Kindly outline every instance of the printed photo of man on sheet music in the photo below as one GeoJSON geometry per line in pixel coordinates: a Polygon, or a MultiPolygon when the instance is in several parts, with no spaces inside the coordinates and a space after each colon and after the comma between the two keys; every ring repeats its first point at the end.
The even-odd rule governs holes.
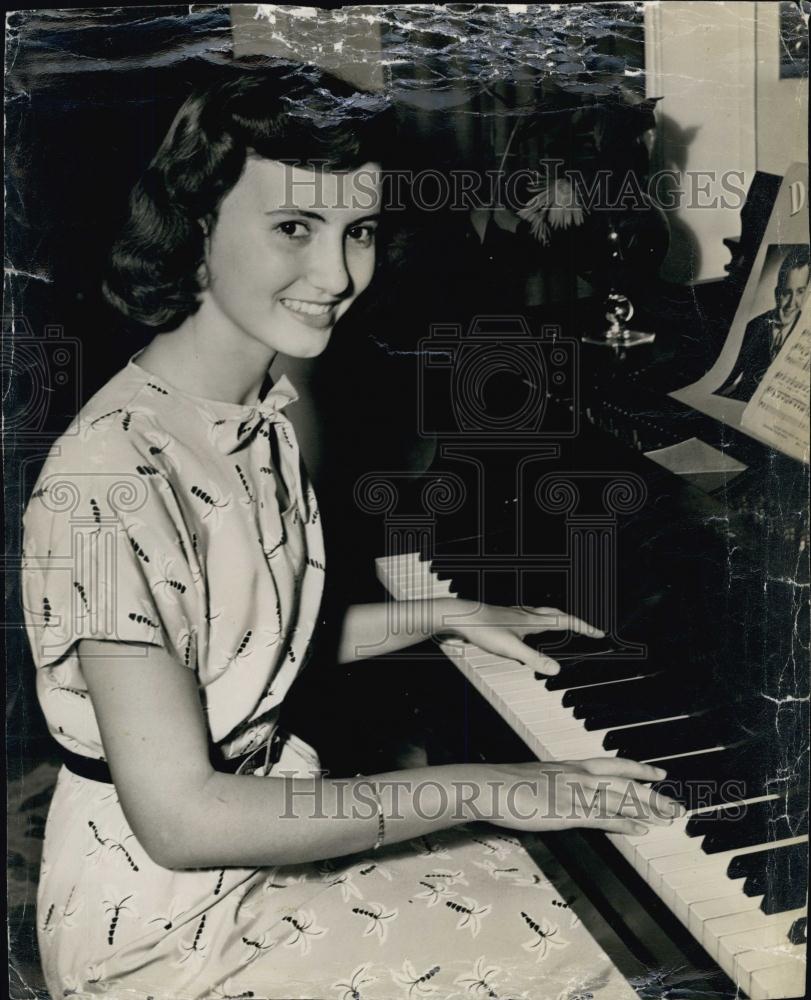
{"type": "Polygon", "coordinates": [[[774,306],[750,320],[746,327],[739,355],[729,375],[713,394],[745,402],[749,401],[769,366],[777,355],[798,321],[809,283],[809,247],[800,245],[774,245],[769,248],[759,284],[757,302],[762,303],[776,270],[777,274],[773,288],[774,306]]]}

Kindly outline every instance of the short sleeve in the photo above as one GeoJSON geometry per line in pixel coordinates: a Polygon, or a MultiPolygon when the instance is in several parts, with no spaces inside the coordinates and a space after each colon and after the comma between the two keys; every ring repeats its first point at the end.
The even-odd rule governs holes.
{"type": "Polygon", "coordinates": [[[69,654],[80,639],[89,638],[128,643],[144,643],[165,647],[190,669],[196,666],[195,643],[198,600],[195,583],[200,575],[193,562],[182,516],[167,478],[152,466],[121,462],[120,467],[129,464],[133,472],[112,474],[96,471],[65,474],[45,469],[32,495],[24,517],[23,601],[26,624],[36,667],[55,666],[69,654]]]}

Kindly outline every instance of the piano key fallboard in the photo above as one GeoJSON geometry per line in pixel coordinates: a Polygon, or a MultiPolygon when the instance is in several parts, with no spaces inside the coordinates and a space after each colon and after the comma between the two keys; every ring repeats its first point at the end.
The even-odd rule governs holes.
{"type": "MultiPolygon", "coordinates": [[[[563,663],[561,673],[551,679],[518,662],[497,657],[465,642],[445,641],[439,647],[539,759],[564,759],[624,755],[663,766],[669,775],[661,790],[683,800],[688,813],[667,828],[653,827],[645,836],[606,835],[613,845],[742,991],[755,1000],[803,996],[805,987],[808,862],[807,812],[791,808],[791,791],[771,785],[758,738],[747,737],[745,721],[725,713],[723,705],[697,702],[693,693],[681,699],[648,662],[634,665],[586,656],[563,663]],[[700,802],[678,792],[711,776],[700,802]]],[[[376,559],[378,579],[397,601],[457,596],[450,580],[440,578],[418,553],[376,559]]]]}

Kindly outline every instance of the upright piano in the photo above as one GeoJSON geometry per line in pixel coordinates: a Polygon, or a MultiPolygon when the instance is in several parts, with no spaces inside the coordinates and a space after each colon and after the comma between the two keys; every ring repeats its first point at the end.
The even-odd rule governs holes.
{"type": "MultiPolygon", "coordinates": [[[[454,595],[497,604],[563,607],[606,630],[604,641],[548,633],[535,643],[562,665],[554,678],[465,644],[443,643],[441,648],[514,735],[518,758],[571,759],[615,754],[662,765],[669,775],[661,787],[689,810],[683,819],[643,837],[589,835],[573,849],[571,837],[552,837],[572,864],[582,864],[587,841],[620,886],[639,884],[686,934],[702,967],[719,967],[729,979],[719,994],[780,998],[804,995],[808,872],[808,540],[806,467],[673,400],[668,394],[709,365],[689,346],[707,341],[684,333],[697,321],[696,299],[681,298],[647,319],[657,331],[655,343],[623,353],[578,344],[584,314],[570,310],[552,325],[548,316],[502,318],[499,332],[480,319],[476,335],[447,329],[427,347],[421,418],[437,435],[434,461],[424,474],[410,478],[370,472],[355,492],[361,506],[383,522],[374,527],[385,554],[377,561],[379,578],[396,599],[454,595]],[[714,478],[677,476],[644,454],[694,437],[739,462],[743,469],[714,478]],[[542,400],[520,361],[522,349],[535,350],[546,381],[542,400]],[[476,423],[482,393],[501,379],[500,397],[476,423]],[[487,336],[496,367],[482,368],[487,336]]],[[[489,734],[481,729],[470,736],[486,747],[489,734]]]]}

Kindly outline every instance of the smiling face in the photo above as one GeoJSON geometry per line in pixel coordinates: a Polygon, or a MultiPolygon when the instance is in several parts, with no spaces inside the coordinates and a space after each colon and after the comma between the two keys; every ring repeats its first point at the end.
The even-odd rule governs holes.
{"type": "Polygon", "coordinates": [[[792,323],[801,309],[808,285],[809,279],[809,266],[805,264],[788,270],[783,285],[775,290],[776,310],[780,324],[784,327],[792,323]]]}
{"type": "Polygon", "coordinates": [[[208,277],[196,322],[216,331],[217,338],[226,338],[229,347],[267,362],[276,352],[299,358],[315,357],[326,348],[333,326],[371,281],[375,260],[374,239],[381,199],[379,166],[369,163],[349,173],[328,173],[293,167],[271,160],[249,157],[240,179],[223,200],[207,242],[205,260],[208,277]]]}

